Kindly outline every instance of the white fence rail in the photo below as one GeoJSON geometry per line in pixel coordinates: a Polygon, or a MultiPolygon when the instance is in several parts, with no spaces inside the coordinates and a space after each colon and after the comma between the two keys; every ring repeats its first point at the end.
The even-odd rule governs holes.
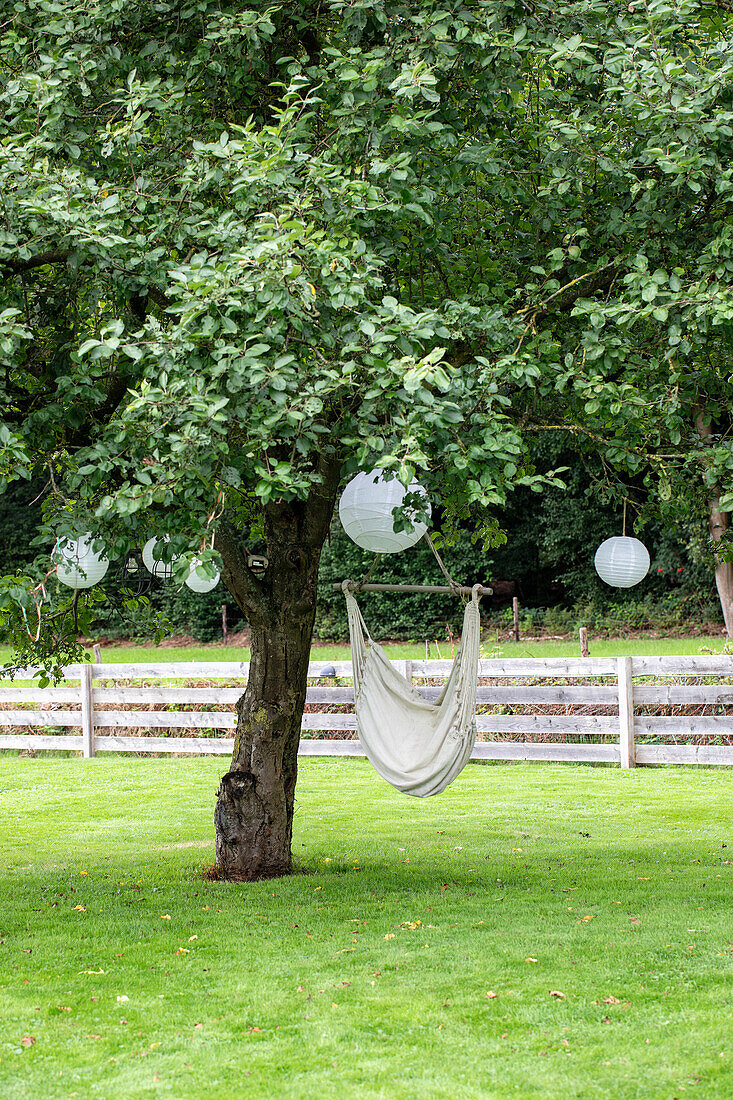
{"type": "MultiPolygon", "coordinates": [[[[473,760],[555,760],[617,763],[624,769],[640,764],[693,763],[733,765],[733,657],[729,656],[662,657],[486,659],[480,662],[476,717],[478,734],[473,760]],[[678,713],[648,713],[655,707],[678,713]]],[[[0,750],[80,750],[86,758],[105,751],[204,754],[230,754],[234,738],[197,736],[196,730],[233,730],[236,725],[235,703],[242,693],[249,669],[245,662],[188,663],[75,665],[65,668],[65,687],[0,687],[0,727],[79,728],[81,734],[0,734],[0,750]],[[190,736],[150,736],[149,730],[192,730],[190,736]],[[238,680],[238,686],[199,686],[205,681],[238,680]],[[147,732],[139,735],[112,732],[133,729],[147,732]]],[[[356,728],[351,662],[328,662],[337,679],[323,680],[324,662],[311,662],[303,732],[344,731],[350,738],[302,738],[300,755],[364,756],[360,742],[352,738],[356,728]],[[350,710],[317,709],[350,706],[350,710]]],[[[427,698],[436,698],[452,664],[447,660],[393,662],[427,698]]],[[[30,669],[15,678],[32,678],[30,669]]]]}

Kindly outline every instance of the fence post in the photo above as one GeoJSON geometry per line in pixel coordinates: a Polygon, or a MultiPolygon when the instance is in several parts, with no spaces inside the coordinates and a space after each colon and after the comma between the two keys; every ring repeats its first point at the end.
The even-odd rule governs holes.
{"type": "Polygon", "coordinates": [[[632,662],[629,656],[617,658],[617,671],[619,714],[619,729],[620,763],[622,769],[629,769],[636,766],[634,729],[634,706],[633,695],[632,662]]]}
{"type": "Polygon", "coordinates": [[[580,627],[579,632],[580,649],[581,657],[586,658],[590,656],[589,651],[587,633],[587,627],[580,627]]]}
{"type": "Polygon", "coordinates": [[[84,663],[81,668],[81,715],[83,750],[83,758],[91,758],[95,756],[94,733],[93,682],[93,665],[84,663]]]}

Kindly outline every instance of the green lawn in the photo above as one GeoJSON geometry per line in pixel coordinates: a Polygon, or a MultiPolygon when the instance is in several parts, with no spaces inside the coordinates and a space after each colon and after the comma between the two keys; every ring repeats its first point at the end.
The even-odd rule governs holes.
{"type": "Polygon", "coordinates": [[[251,886],[208,882],[199,870],[213,859],[212,806],[223,760],[17,759],[0,758],[0,1097],[11,1098],[343,1098],[579,1098],[727,1098],[733,1095],[733,921],[731,917],[731,778],[729,770],[658,769],[633,771],[556,765],[470,766],[444,796],[422,802],[399,796],[360,761],[303,761],[299,785],[294,846],[303,874],[251,886]]]}
{"type": "MultiPolygon", "coordinates": [[[[156,647],[152,645],[120,646],[102,647],[102,663],[230,661],[234,662],[249,661],[250,652],[248,648],[221,645],[177,647],[156,647]]],[[[721,652],[726,638],[721,635],[680,638],[654,638],[642,636],[631,638],[599,639],[590,638],[590,652],[592,656],[687,654],[695,655],[701,652],[721,652]]],[[[580,656],[578,639],[565,640],[521,641],[517,644],[512,641],[487,639],[482,644],[482,656],[521,657],[580,656]]],[[[397,643],[384,646],[391,659],[424,659],[426,655],[425,643],[397,643]]],[[[311,655],[312,660],[350,660],[350,646],[333,644],[314,645],[311,655]]],[[[429,658],[452,658],[450,644],[433,642],[429,644],[429,658]]],[[[0,647],[0,664],[10,661],[11,651],[6,647],[0,647]]]]}

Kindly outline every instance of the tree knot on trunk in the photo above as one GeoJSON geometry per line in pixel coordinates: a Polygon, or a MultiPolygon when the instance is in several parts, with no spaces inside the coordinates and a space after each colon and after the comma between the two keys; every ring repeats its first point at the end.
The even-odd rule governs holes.
{"type": "Polygon", "coordinates": [[[242,797],[253,785],[253,777],[249,774],[243,771],[230,771],[221,778],[218,794],[218,798],[227,800],[231,802],[238,802],[242,797]]]}

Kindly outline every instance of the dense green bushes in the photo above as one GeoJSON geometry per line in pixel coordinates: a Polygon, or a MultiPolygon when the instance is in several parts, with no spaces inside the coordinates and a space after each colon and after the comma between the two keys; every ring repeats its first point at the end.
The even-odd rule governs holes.
{"type": "MultiPolygon", "coordinates": [[[[619,510],[603,500],[596,481],[583,463],[570,456],[566,490],[550,489],[538,495],[527,491],[516,492],[501,518],[507,538],[504,545],[483,550],[466,529],[455,544],[440,551],[450,574],[460,583],[514,581],[520,602],[520,627],[522,634],[565,634],[585,625],[597,633],[653,627],[666,630],[721,620],[711,562],[698,532],[692,525],[664,531],[650,522],[638,533],[650,550],[653,565],[643,584],[625,592],[608,588],[594,573],[593,552],[600,541],[621,529],[619,510]]],[[[120,583],[110,587],[110,598],[99,604],[95,635],[112,638],[151,637],[153,617],[162,615],[166,634],[190,634],[204,643],[221,639],[221,605],[226,604],[229,630],[245,626],[233,599],[222,585],[205,596],[155,582],[145,605],[126,607],[120,583]]],[[[364,613],[375,636],[382,639],[441,640],[460,629],[463,607],[455,597],[371,593],[363,596],[364,613]]],[[[374,555],[360,550],[344,534],[336,518],[322,556],[316,633],[321,639],[342,641],[348,637],[345,602],[333,585],[347,578],[362,579],[375,563],[374,555]]],[[[40,520],[39,487],[15,482],[3,496],[0,514],[0,548],[5,572],[26,568],[39,550],[31,545],[40,520]]],[[[376,564],[372,579],[385,582],[439,584],[444,579],[428,546],[424,543],[402,554],[383,556],[376,564]]],[[[511,625],[511,603],[483,600],[482,613],[485,624],[502,632],[511,625]]],[[[554,454],[551,459],[559,463],[565,456],[554,454]]]]}
{"type": "MultiPolygon", "coordinates": [[[[641,534],[653,558],[649,574],[640,586],[625,591],[608,588],[597,576],[592,562],[596,545],[619,528],[614,512],[588,500],[583,508],[567,494],[552,490],[539,499],[531,494],[517,494],[511,511],[505,516],[507,543],[484,551],[465,532],[454,547],[440,551],[449,572],[460,583],[515,581],[520,605],[520,628],[523,633],[563,634],[585,625],[596,631],[610,632],[651,627],[673,629],[721,619],[711,566],[685,540],[686,532],[665,532],[650,525],[641,534]]],[[[462,605],[455,597],[369,593],[362,597],[366,619],[375,636],[385,639],[442,639],[461,628],[462,605]]],[[[351,544],[336,521],[322,559],[316,634],[323,639],[343,640],[348,636],[344,599],[332,586],[346,578],[363,579],[375,557],[351,544]]],[[[441,572],[426,543],[402,554],[381,557],[371,578],[375,581],[405,583],[443,583],[441,572]]],[[[482,602],[483,622],[501,629],[512,621],[511,600],[482,602]]]]}

